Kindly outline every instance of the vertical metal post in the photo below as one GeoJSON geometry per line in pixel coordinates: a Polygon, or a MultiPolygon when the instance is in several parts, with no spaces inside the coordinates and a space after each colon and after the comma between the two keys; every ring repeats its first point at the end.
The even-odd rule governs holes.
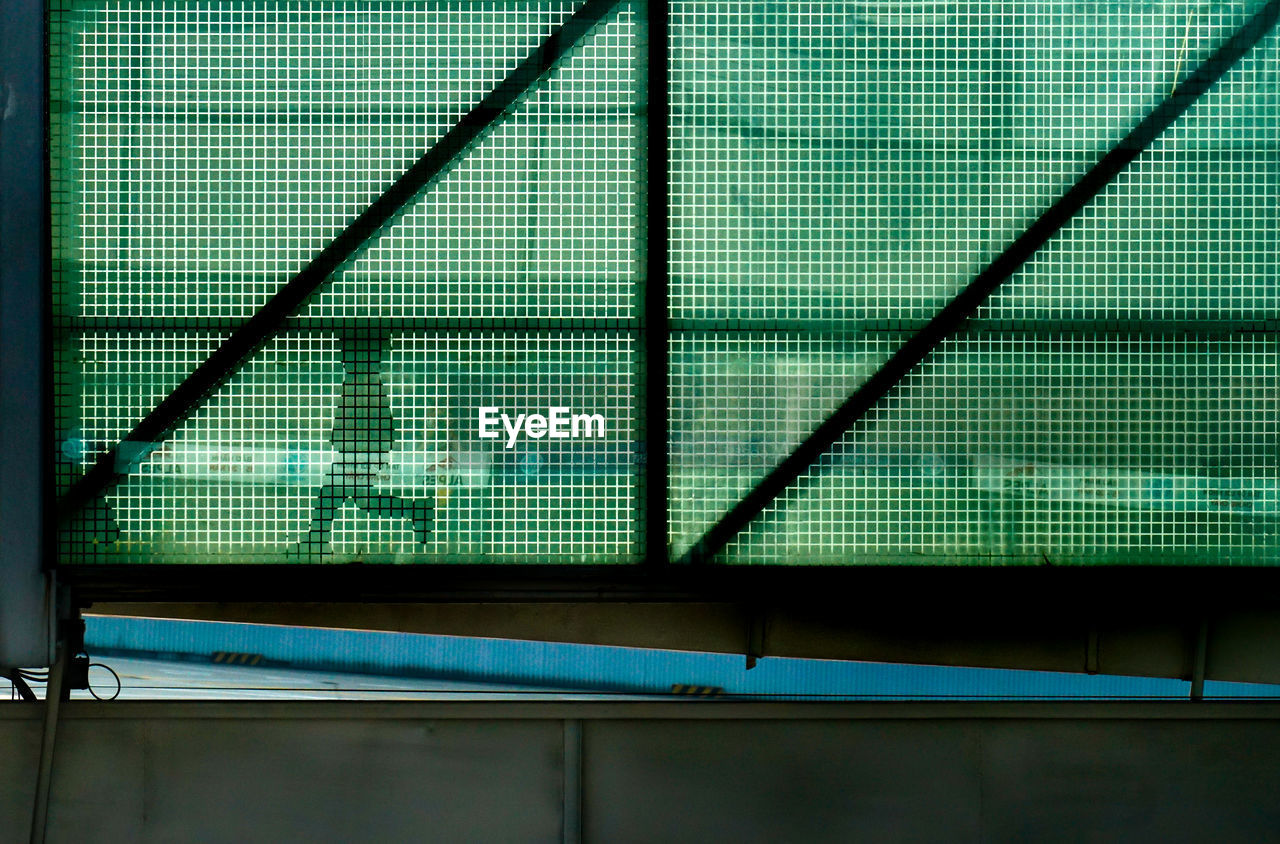
{"type": "Polygon", "coordinates": [[[582,773],[583,769],[582,746],[582,722],[576,719],[568,719],[563,722],[564,739],[563,774],[564,798],[563,803],[563,844],[579,844],[582,840],[582,820],[583,816],[582,797],[582,773]]]}
{"type": "Polygon", "coordinates": [[[1204,687],[1207,670],[1207,652],[1209,629],[1208,619],[1203,619],[1197,630],[1194,651],[1190,695],[1190,699],[1194,701],[1204,700],[1204,687]]]}
{"type": "Polygon", "coordinates": [[[640,307],[642,311],[640,355],[641,405],[639,409],[643,455],[640,474],[640,522],[645,564],[662,566],[669,562],[668,525],[669,491],[669,434],[668,359],[669,327],[668,304],[669,247],[669,142],[668,3],[664,0],[651,0],[645,4],[643,57],[645,133],[639,208],[643,266],[640,307]]]}
{"type": "Polygon", "coordinates": [[[45,711],[42,739],[29,840],[33,844],[43,844],[46,836],[57,727],[61,703],[63,699],[67,666],[71,658],[70,647],[64,643],[58,650],[57,657],[49,673],[44,705],[45,711]]]}
{"type": "Polygon", "coordinates": [[[49,310],[48,271],[49,267],[45,36],[44,4],[39,0],[6,0],[0,20],[0,535],[3,539],[0,574],[0,666],[48,666],[53,660],[54,620],[51,575],[43,571],[51,512],[48,477],[51,392],[48,338],[49,310]]]}

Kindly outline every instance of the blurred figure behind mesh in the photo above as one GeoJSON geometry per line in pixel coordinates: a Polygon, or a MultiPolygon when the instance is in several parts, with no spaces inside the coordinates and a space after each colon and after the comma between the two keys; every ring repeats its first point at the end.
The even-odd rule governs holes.
{"type": "Polygon", "coordinates": [[[429,540],[434,520],[434,505],[432,501],[413,500],[375,490],[374,482],[389,467],[389,456],[395,441],[396,427],[382,370],[388,337],[384,335],[347,335],[340,340],[344,374],[329,440],[339,455],[327,472],[324,485],[317,490],[308,534],[298,550],[309,555],[328,553],[332,525],[338,510],[348,500],[372,515],[411,521],[417,542],[424,544],[429,540]]]}

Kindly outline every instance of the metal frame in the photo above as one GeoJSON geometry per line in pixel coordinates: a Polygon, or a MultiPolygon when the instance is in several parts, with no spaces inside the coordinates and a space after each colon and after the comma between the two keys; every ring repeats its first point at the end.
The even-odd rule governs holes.
{"type": "Polygon", "coordinates": [[[639,493],[643,557],[648,565],[662,567],[669,563],[669,431],[668,360],[670,335],[668,297],[669,259],[669,108],[668,0],[648,0],[644,19],[645,123],[645,146],[644,169],[640,180],[644,196],[640,204],[644,270],[640,287],[642,323],[640,380],[642,385],[641,436],[644,450],[639,493]]]}
{"type": "Polygon", "coordinates": [[[162,440],[247,362],[311,296],[323,288],[334,272],[358,254],[372,238],[397,217],[412,200],[478,140],[617,5],[620,0],[589,0],[582,6],[460,120],[253,315],[231,334],[216,350],[132,429],[120,442],[102,454],[90,469],[59,499],[58,518],[65,522],[123,477],[118,465],[124,451],[132,457],[162,440]]]}
{"type": "Polygon", "coordinates": [[[1048,241],[1247,53],[1274,25],[1280,12],[1280,0],[1270,0],[1085,174],[881,366],[849,398],[715,524],[688,551],[680,562],[691,565],[705,565],[785,490],[803,481],[803,474],[848,431],[855,426],[942,342],[960,330],[968,318],[1048,241]]]}
{"type": "MultiPolygon", "coordinates": [[[[785,603],[848,601],[850,595],[874,595],[876,604],[919,617],[930,608],[955,607],[959,595],[973,612],[1007,613],[1005,590],[1013,588],[1078,613],[1105,594],[1109,600],[1144,601],[1158,593],[1184,609],[1254,605],[1270,610],[1280,608],[1280,572],[1163,568],[1154,587],[1151,567],[1161,560],[1134,560],[1147,565],[1089,570],[1001,568],[997,557],[986,567],[935,566],[925,578],[916,567],[791,567],[757,570],[702,565],[770,503],[941,341],[960,329],[977,306],[1217,80],[1275,24],[1280,0],[1271,0],[939,314],[922,328],[887,364],[701,540],[679,565],[667,565],[667,347],[674,323],[667,314],[668,110],[667,3],[656,0],[647,4],[644,76],[648,89],[641,197],[641,322],[621,321],[602,327],[639,332],[644,460],[640,480],[640,530],[647,561],[641,565],[578,566],[437,564],[407,566],[255,565],[72,565],[59,568],[81,601],[311,601],[360,602],[521,601],[525,602],[720,601],[748,604],[764,614],[785,603]]],[[[291,282],[125,439],[150,443],[165,434],[275,332],[304,326],[293,310],[449,163],[619,1],[590,0],[574,17],[575,26],[552,37],[386,194],[291,282]]],[[[62,503],[64,515],[116,480],[113,448],[62,503]]],[[[476,327],[476,322],[406,320],[404,327],[476,327]]],[[[1239,327],[1196,324],[1196,330],[1233,330],[1239,327]]],[[[537,321],[528,327],[546,330],[560,324],[537,321]]],[[[1260,317],[1263,330],[1274,330],[1274,322],[1260,317]]],[[[508,321],[487,328],[519,328],[508,321]]],[[[1109,331],[1125,327],[1107,320],[1109,331]]]]}
{"type": "Polygon", "coordinates": [[[396,567],[340,566],[302,571],[284,566],[254,567],[252,589],[225,566],[186,572],[183,567],[154,567],[147,582],[81,566],[76,573],[78,591],[99,596],[92,611],[109,615],[330,627],[697,651],[764,657],[818,658],[1271,683],[1280,682],[1280,580],[1273,569],[1092,568],[903,568],[801,569],[672,567],[663,573],[630,568],[612,571],[506,567],[396,567]]]}

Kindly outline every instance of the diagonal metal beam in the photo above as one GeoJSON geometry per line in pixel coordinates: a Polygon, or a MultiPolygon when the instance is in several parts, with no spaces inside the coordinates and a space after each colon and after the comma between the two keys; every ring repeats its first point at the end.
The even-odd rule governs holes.
{"type": "Polygon", "coordinates": [[[604,18],[621,0],[588,0],[524,60],[290,280],[149,413],[116,445],[100,456],[90,468],[59,500],[58,518],[65,522],[92,500],[96,499],[127,473],[128,465],[165,438],[276,334],[291,315],[327,282],[335,271],[354,256],[497,121],[604,18]]]}
{"type": "Polygon", "coordinates": [[[893,389],[942,342],[956,332],[981,305],[1071,219],[1247,53],[1275,25],[1280,9],[1280,0],[1270,0],[1104,156],[891,357],[838,408],[698,540],[678,562],[684,565],[706,564],[893,389]]]}

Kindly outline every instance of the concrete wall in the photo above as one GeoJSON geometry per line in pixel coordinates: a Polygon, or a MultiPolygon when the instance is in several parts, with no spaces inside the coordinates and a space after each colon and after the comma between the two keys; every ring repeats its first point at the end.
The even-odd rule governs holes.
{"type": "MultiPolygon", "coordinates": [[[[1273,798],[1280,757],[1280,704],[882,704],[251,703],[67,704],[58,736],[48,833],[50,841],[334,841],[730,841],[1280,840],[1280,804],[1273,798]]],[[[0,827],[21,839],[30,815],[42,707],[15,705],[0,709],[0,827]]]]}

